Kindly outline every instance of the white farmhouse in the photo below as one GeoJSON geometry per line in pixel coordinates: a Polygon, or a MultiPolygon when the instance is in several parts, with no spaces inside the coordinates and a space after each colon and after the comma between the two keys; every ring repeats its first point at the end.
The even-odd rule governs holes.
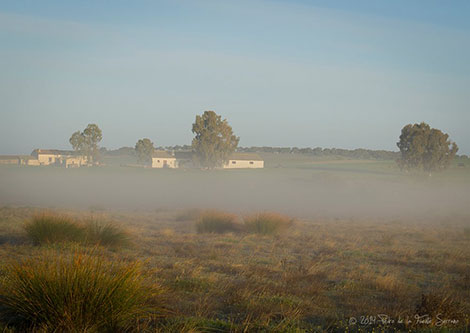
{"type": "Polygon", "coordinates": [[[78,153],[74,151],[61,150],[47,149],[35,149],[31,155],[38,162],[33,162],[33,160],[28,161],[28,165],[50,165],[63,166],[67,168],[72,167],[79,167],[88,164],[87,157],[83,156],[78,153]]]}
{"type": "Polygon", "coordinates": [[[152,168],[176,168],[177,166],[176,160],[175,156],[169,154],[168,152],[164,151],[157,150],[153,152],[152,157],[152,168]]]}

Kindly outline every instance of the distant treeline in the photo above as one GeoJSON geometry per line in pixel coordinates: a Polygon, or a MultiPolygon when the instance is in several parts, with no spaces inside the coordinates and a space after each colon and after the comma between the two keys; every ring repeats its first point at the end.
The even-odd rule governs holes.
{"type": "MultiPolygon", "coordinates": [[[[328,157],[335,156],[353,159],[380,160],[395,160],[400,157],[400,152],[389,151],[385,150],[372,150],[360,148],[352,150],[335,148],[324,148],[318,147],[314,148],[282,147],[272,147],[265,146],[261,147],[237,147],[238,152],[272,153],[297,154],[301,154],[319,157],[328,157]]],[[[115,150],[108,150],[105,148],[101,148],[101,153],[110,156],[119,156],[126,155],[135,156],[135,149],[132,147],[122,147],[115,150]]],[[[176,146],[156,147],[160,150],[175,151],[191,151],[191,145],[174,145],[176,146]]],[[[469,158],[467,155],[457,155],[456,158],[464,160],[469,158]]]]}
{"type": "Polygon", "coordinates": [[[366,159],[389,160],[398,158],[399,154],[398,152],[379,150],[356,149],[352,150],[333,148],[324,148],[318,147],[314,148],[306,147],[308,148],[288,147],[239,147],[237,151],[246,152],[262,152],[277,153],[300,154],[308,155],[318,157],[323,157],[336,156],[354,159],[366,159]]]}

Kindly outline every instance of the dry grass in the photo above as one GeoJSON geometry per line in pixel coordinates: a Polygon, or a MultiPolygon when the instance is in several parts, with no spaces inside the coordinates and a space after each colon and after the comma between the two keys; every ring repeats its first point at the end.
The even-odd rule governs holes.
{"type": "Polygon", "coordinates": [[[181,222],[184,221],[194,221],[198,219],[203,211],[199,209],[193,208],[191,209],[187,209],[182,211],[175,217],[175,221],[181,222]]]}
{"type": "Polygon", "coordinates": [[[0,319],[12,327],[22,330],[33,330],[61,332],[78,332],[123,331],[135,328],[139,319],[147,318],[152,311],[148,301],[155,295],[156,289],[146,286],[138,264],[121,264],[108,262],[88,253],[77,252],[72,254],[61,254],[47,253],[40,256],[9,264],[6,268],[7,272],[0,284],[0,319]]]}
{"type": "Polygon", "coordinates": [[[236,222],[237,216],[233,214],[215,210],[208,210],[201,213],[196,223],[196,229],[198,233],[218,233],[218,234],[237,231],[239,228],[236,222]]]}
{"type": "Polygon", "coordinates": [[[293,219],[287,216],[278,213],[270,212],[263,212],[247,216],[244,218],[244,222],[245,230],[250,233],[254,233],[258,234],[267,235],[276,234],[290,227],[293,223],[293,219]]]}
{"type": "Polygon", "coordinates": [[[470,227],[465,227],[463,231],[463,234],[466,239],[470,240],[470,227]]]}
{"type": "Polygon", "coordinates": [[[41,213],[34,216],[24,227],[27,236],[34,245],[42,245],[58,243],[78,243],[82,244],[107,246],[116,248],[126,246],[130,244],[130,239],[128,234],[114,223],[101,221],[94,219],[88,219],[84,222],[72,218],[66,215],[61,215],[50,213],[41,213]]]}
{"type": "MultiPolygon", "coordinates": [[[[335,219],[322,218],[298,221],[286,232],[268,237],[242,232],[217,233],[212,231],[199,233],[194,231],[194,219],[175,220],[182,211],[103,212],[102,220],[111,220],[126,227],[135,239],[134,246],[118,253],[107,247],[101,247],[100,258],[110,262],[120,259],[124,251],[129,260],[145,260],[144,271],[153,277],[152,283],[164,289],[165,308],[169,310],[169,316],[152,322],[150,330],[160,332],[249,332],[253,331],[302,332],[314,332],[373,331],[434,331],[464,331],[470,327],[470,255],[467,238],[461,232],[468,224],[468,218],[395,220],[335,219]],[[349,317],[375,316],[375,323],[349,325],[349,317]],[[385,314],[395,320],[408,318],[412,322],[383,324],[377,319],[377,314],[385,314]],[[414,315],[426,312],[434,319],[428,324],[416,324],[414,315]],[[444,319],[452,320],[438,326],[437,315],[442,312],[444,319]]],[[[0,247],[0,258],[23,260],[35,256],[42,248],[21,244],[5,244],[0,247]]],[[[12,230],[35,212],[22,209],[8,209],[12,230]]],[[[83,221],[85,213],[68,211],[76,219],[83,221]]],[[[7,269],[1,268],[0,273],[6,275],[7,269]]],[[[158,297],[153,301],[160,305],[158,297]]],[[[236,223],[234,216],[229,221],[236,223]]]]}
{"type": "Polygon", "coordinates": [[[86,222],[85,229],[85,235],[86,243],[117,248],[129,245],[130,241],[129,235],[123,230],[115,224],[110,222],[105,222],[92,219],[86,222]]]}
{"type": "Polygon", "coordinates": [[[66,242],[81,242],[85,236],[85,230],[72,219],[64,215],[56,215],[49,213],[43,213],[33,217],[31,221],[24,226],[25,230],[29,239],[36,245],[66,242]]]}

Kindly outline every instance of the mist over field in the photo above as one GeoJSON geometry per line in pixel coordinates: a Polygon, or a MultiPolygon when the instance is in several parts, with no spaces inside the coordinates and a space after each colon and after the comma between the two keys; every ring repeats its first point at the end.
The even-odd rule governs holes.
{"type": "Polygon", "coordinates": [[[396,174],[380,169],[373,171],[365,171],[362,166],[343,164],[339,169],[318,165],[312,169],[225,170],[214,171],[190,170],[156,170],[128,168],[95,169],[91,168],[71,169],[22,169],[4,168],[0,170],[0,201],[4,205],[9,205],[88,209],[93,207],[103,209],[144,210],[198,208],[209,208],[226,209],[240,214],[256,210],[274,210],[302,217],[400,217],[460,215],[470,215],[470,187],[467,180],[442,179],[438,176],[415,178],[396,174]]]}

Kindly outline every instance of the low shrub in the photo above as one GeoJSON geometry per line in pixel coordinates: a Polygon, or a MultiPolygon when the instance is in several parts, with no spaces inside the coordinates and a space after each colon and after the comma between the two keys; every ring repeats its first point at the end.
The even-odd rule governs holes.
{"type": "Polygon", "coordinates": [[[43,214],[37,215],[32,218],[31,222],[25,225],[25,230],[29,239],[36,245],[48,244],[49,243],[72,242],[81,242],[85,234],[83,228],[70,218],[65,216],[61,216],[44,213],[43,214]]]}
{"type": "Polygon", "coordinates": [[[236,222],[237,218],[237,215],[219,211],[211,210],[201,213],[196,223],[196,229],[198,233],[223,233],[236,231],[240,230],[236,222]]]}
{"type": "Polygon", "coordinates": [[[265,235],[269,235],[278,233],[281,231],[286,229],[292,225],[293,221],[290,217],[277,213],[267,212],[258,213],[244,217],[244,224],[246,232],[265,235]]]}
{"type": "Polygon", "coordinates": [[[54,254],[50,252],[36,259],[29,259],[7,265],[6,274],[0,284],[0,320],[6,325],[21,330],[64,332],[111,332],[132,330],[133,326],[144,319],[149,318],[156,309],[155,305],[149,305],[158,293],[158,288],[148,287],[137,263],[125,264],[110,263],[94,255],[76,251],[72,254],[54,254]]]}

